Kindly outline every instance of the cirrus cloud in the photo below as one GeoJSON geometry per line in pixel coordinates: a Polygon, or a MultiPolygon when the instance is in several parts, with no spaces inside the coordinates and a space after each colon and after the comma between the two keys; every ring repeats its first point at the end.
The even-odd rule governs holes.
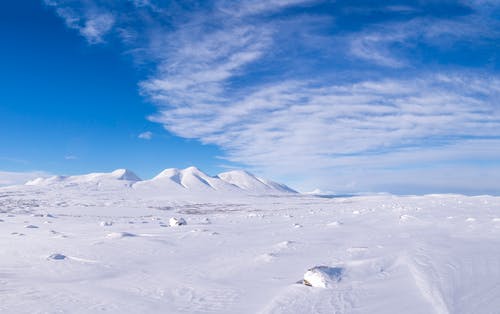
{"type": "MultiPolygon", "coordinates": [[[[106,34],[114,34],[138,63],[151,67],[150,75],[140,83],[141,93],[157,106],[158,112],[149,118],[176,135],[219,146],[224,152],[223,159],[245,165],[267,176],[296,179],[297,185],[312,188],[308,182],[321,182],[321,188],[340,190],[377,190],[401,186],[402,177],[414,175],[418,168],[422,176],[408,179],[409,188],[442,181],[443,190],[458,191],[461,185],[449,180],[437,180],[435,173],[444,173],[441,169],[455,169],[461,174],[463,191],[473,191],[466,179],[485,167],[498,168],[500,131],[500,79],[495,67],[495,44],[500,38],[497,14],[499,7],[495,2],[467,1],[440,4],[399,1],[390,4],[366,3],[354,8],[348,0],[339,2],[297,0],[261,1],[251,0],[236,2],[220,0],[206,2],[164,3],[157,1],[131,1],[132,7],[107,1],[52,1],[47,1],[65,21],[68,27],[77,29],[91,43],[100,43],[106,34]],[[471,63],[470,55],[488,56],[475,58],[471,63]]],[[[473,179],[475,183],[487,190],[486,183],[473,179]]]]}

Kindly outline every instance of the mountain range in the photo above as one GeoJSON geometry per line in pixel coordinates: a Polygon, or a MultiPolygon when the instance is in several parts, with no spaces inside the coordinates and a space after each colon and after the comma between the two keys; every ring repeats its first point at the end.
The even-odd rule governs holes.
{"type": "Polygon", "coordinates": [[[140,191],[180,193],[198,193],[200,192],[209,193],[213,192],[254,194],[258,195],[263,194],[288,194],[297,192],[286,185],[260,178],[244,170],[237,170],[221,173],[215,176],[211,176],[194,167],[189,167],[184,169],[170,168],[164,170],[150,180],[143,180],[130,170],[124,169],[118,169],[109,173],[92,173],[83,175],[67,176],[54,176],[46,178],[38,178],[27,182],[25,185],[30,186],[61,188],[69,187],[80,188],[88,187],[109,188],[125,187],[140,191]]]}

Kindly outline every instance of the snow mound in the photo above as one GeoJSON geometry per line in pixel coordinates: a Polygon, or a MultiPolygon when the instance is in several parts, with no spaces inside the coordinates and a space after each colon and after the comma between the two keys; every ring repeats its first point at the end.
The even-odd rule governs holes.
{"type": "Polygon", "coordinates": [[[136,235],[132,233],[124,232],[114,232],[107,235],[107,237],[111,239],[117,239],[129,237],[135,237],[136,235]]]}
{"type": "Polygon", "coordinates": [[[344,269],[340,267],[316,266],[307,271],[304,275],[303,282],[305,285],[314,287],[327,288],[333,287],[334,285],[340,281],[344,272],[344,269]]]}
{"type": "Polygon", "coordinates": [[[328,227],[338,227],[344,224],[342,223],[344,222],[338,221],[334,221],[327,224],[328,227]]]}

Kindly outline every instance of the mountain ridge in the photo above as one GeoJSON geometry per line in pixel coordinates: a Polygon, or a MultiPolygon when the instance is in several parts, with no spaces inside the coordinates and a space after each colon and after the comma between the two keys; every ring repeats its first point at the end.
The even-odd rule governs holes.
{"type": "Polygon", "coordinates": [[[151,179],[143,180],[132,171],[127,169],[118,169],[111,172],[99,172],[80,175],[66,176],[54,176],[46,178],[39,178],[26,182],[25,185],[32,186],[51,186],[76,187],[88,185],[107,186],[127,186],[139,190],[146,190],[162,192],[219,192],[234,193],[241,192],[253,194],[291,194],[297,192],[284,184],[257,177],[251,173],[245,170],[235,170],[224,172],[214,176],[211,176],[193,166],[182,169],[174,168],[166,168],[151,179]]]}

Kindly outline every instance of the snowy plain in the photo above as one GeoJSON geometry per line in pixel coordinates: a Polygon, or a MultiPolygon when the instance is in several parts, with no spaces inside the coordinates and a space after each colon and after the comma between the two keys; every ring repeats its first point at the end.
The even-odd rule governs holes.
{"type": "Polygon", "coordinates": [[[285,186],[257,178],[246,172],[231,172],[211,178],[195,168],[168,169],[152,179],[142,181],[130,171],[120,170],[110,173],[34,180],[25,185],[0,188],[0,313],[385,313],[500,313],[500,197],[447,195],[404,196],[380,195],[326,198],[295,193],[285,186]],[[324,288],[303,285],[304,274],[314,266],[323,266],[332,276],[324,288]],[[186,225],[171,225],[171,217],[186,219],[186,225]]]}

